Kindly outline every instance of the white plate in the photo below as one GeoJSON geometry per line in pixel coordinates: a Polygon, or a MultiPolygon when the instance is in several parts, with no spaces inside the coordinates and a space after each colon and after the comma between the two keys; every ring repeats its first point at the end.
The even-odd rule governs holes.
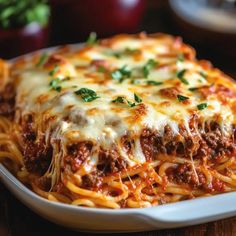
{"type": "Polygon", "coordinates": [[[236,24],[235,9],[232,9],[232,11],[219,8],[208,7],[207,1],[200,0],[202,1],[190,0],[169,0],[170,7],[179,17],[185,21],[189,22],[194,25],[199,26],[208,30],[217,32],[226,33],[236,33],[236,24]]]}
{"type": "MultiPolygon", "coordinates": [[[[41,216],[53,222],[75,230],[79,230],[93,232],[133,232],[154,230],[159,229],[181,227],[213,221],[236,215],[236,192],[222,194],[214,196],[201,198],[147,208],[137,209],[121,209],[117,210],[111,209],[105,209],[87,208],[49,201],[37,195],[26,187],[19,181],[0,163],[0,179],[13,194],[28,207],[41,216]]],[[[78,48],[81,44],[72,45],[71,49],[78,48]]],[[[56,48],[51,48],[49,49],[45,49],[42,51],[51,51],[56,48]]]]}
{"type": "Polygon", "coordinates": [[[236,215],[236,206],[235,202],[236,198],[236,192],[222,194],[214,196],[201,198],[163,205],[154,207],[138,209],[121,209],[117,210],[111,209],[102,209],[79,207],[61,203],[51,202],[37,195],[27,188],[12,175],[4,166],[0,164],[0,179],[13,194],[28,207],[41,216],[53,222],[70,228],[76,230],[95,232],[129,232],[146,231],[158,229],[171,228],[193,225],[221,219],[236,215]]]}

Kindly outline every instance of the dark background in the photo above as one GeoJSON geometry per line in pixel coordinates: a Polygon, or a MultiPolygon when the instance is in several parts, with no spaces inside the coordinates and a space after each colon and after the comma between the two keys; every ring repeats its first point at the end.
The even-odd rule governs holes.
{"type": "MultiPolygon", "coordinates": [[[[178,19],[170,10],[166,0],[151,0],[146,2],[146,6],[143,17],[141,21],[141,25],[135,30],[136,32],[145,31],[149,33],[160,32],[183,36],[185,42],[189,43],[196,48],[198,58],[202,59],[203,58],[212,61],[214,65],[233,77],[236,78],[236,59],[231,55],[227,55],[224,49],[225,46],[232,47],[232,51],[234,45],[226,45],[229,39],[229,35],[219,35],[213,32],[207,32],[202,29],[196,28],[178,19]],[[221,44],[216,44],[218,43],[212,40],[212,34],[216,39],[220,39],[221,44]]],[[[74,232],[49,222],[36,215],[29,209],[22,205],[0,182],[0,236],[15,236],[22,235],[26,236],[37,235],[51,236],[66,235],[70,236],[79,235],[91,235],[89,234],[74,232]]],[[[231,236],[236,235],[236,218],[231,218],[220,221],[185,228],[147,232],[126,235],[152,236],[156,235],[161,236],[178,236],[182,235],[197,236],[231,236]]],[[[61,35],[61,38],[51,37],[47,45],[54,45],[59,43],[65,43],[74,42],[74,40],[69,39],[65,36],[61,35]]],[[[86,33],[79,36],[77,41],[82,41],[87,37],[86,33]]],[[[101,34],[97,36],[105,36],[101,34]]]]}

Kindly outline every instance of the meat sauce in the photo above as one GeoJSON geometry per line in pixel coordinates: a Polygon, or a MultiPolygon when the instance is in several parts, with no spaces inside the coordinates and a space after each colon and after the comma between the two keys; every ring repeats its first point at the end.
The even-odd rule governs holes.
{"type": "Polygon", "coordinates": [[[2,115],[12,119],[14,115],[15,109],[14,111],[15,101],[15,89],[13,83],[7,83],[5,87],[0,93],[0,115],[2,115]]]}
{"type": "MultiPolygon", "coordinates": [[[[168,126],[165,127],[163,136],[159,136],[158,133],[148,129],[144,129],[140,137],[142,149],[146,159],[152,161],[158,159],[158,154],[168,155],[173,157],[177,156],[191,160],[191,157],[202,161],[205,159],[213,165],[218,163],[221,160],[222,156],[229,156],[235,153],[236,147],[235,149],[234,137],[227,137],[222,134],[219,124],[215,122],[212,122],[208,125],[206,125],[204,130],[200,127],[199,131],[201,135],[201,139],[199,136],[194,136],[194,131],[191,139],[180,126],[180,132],[184,138],[181,142],[178,135],[174,136],[171,130],[168,126]]],[[[214,177],[212,183],[207,185],[205,177],[201,172],[194,173],[193,167],[189,164],[182,164],[175,168],[170,168],[167,172],[168,179],[178,184],[188,184],[194,188],[203,188],[209,192],[215,191],[219,192],[224,191],[224,183],[214,177]]]]}
{"type": "Polygon", "coordinates": [[[73,144],[67,147],[67,150],[68,152],[64,159],[65,163],[70,165],[73,172],[76,172],[84,161],[89,157],[92,149],[93,144],[92,143],[88,141],[83,141],[85,142],[81,142],[73,144]]]}
{"type": "MultiPolygon", "coordinates": [[[[222,155],[229,155],[235,152],[234,136],[231,138],[223,136],[218,123],[212,122],[203,129],[201,126],[198,127],[201,138],[194,136],[194,129],[191,130],[193,134],[191,139],[184,128],[180,126],[181,140],[179,135],[174,135],[170,127],[165,125],[164,133],[161,137],[158,132],[147,128],[143,129],[140,138],[141,147],[147,162],[157,160],[159,154],[163,155],[176,156],[190,160],[191,153],[193,159],[200,159],[201,161],[205,158],[213,164],[218,162],[222,155]]],[[[23,133],[25,144],[24,157],[24,161],[27,169],[31,172],[42,174],[46,172],[50,164],[52,156],[52,146],[46,145],[43,139],[37,139],[34,130],[32,116],[28,116],[24,124],[23,133]]],[[[108,175],[117,173],[122,170],[128,167],[126,161],[119,153],[115,145],[110,150],[104,150],[101,146],[98,155],[98,162],[96,170],[89,174],[82,176],[82,186],[86,188],[95,188],[101,185],[101,178],[108,175]]],[[[183,164],[174,169],[168,170],[167,175],[168,179],[177,183],[188,184],[194,188],[199,187],[203,188],[207,191],[223,191],[224,185],[221,181],[214,179],[211,185],[207,185],[205,177],[201,172],[198,172],[198,181],[190,164],[183,164]]],[[[71,167],[72,172],[76,172],[91,154],[93,143],[89,141],[84,141],[72,144],[67,147],[67,152],[63,162],[71,167]]],[[[126,135],[120,138],[125,150],[130,156],[134,143],[133,138],[126,135]]]]}
{"type": "Polygon", "coordinates": [[[29,114],[31,115],[26,115],[22,120],[22,136],[24,143],[24,149],[23,153],[24,159],[24,164],[28,171],[36,174],[43,175],[48,169],[51,162],[53,152],[53,148],[50,144],[46,144],[44,136],[40,137],[37,137],[37,134],[35,130],[34,124],[34,120],[33,115],[29,114]]]}

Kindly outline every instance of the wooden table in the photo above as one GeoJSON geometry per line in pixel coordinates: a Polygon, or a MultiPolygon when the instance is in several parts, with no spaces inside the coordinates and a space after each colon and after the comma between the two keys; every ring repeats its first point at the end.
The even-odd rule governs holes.
{"type": "MultiPolygon", "coordinates": [[[[84,233],[74,232],[49,222],[38,216],[22,204],[0,183],[0,236],[41,236],[39,235],[48,236],[57,236],[64,235],[68,236],[81,235],[91,235],[84,233]]],[[[147,232],[132,234],[127,234],[125,235],[166,236],[236,236],[236,217],[215,222],[185,228],[147,232]]],[[[152,1],[150,0],[151,7],[145,17],[142,26],[141,30],[144,30],[148,32],[163,32],[177,35],[181,35],[181,31],[176,31],[176,28],[169,20],[168,14],[166,12],[166,0],[152,1]]],[[[219,67],[235,78],[236,78],[236,67],[232,61],[223,59],[220,62],[217,57],[202,48],[198,45],[194,44],[198,52],[200,51],[200,57],[210,59],[218,67],[219,67]]]]}

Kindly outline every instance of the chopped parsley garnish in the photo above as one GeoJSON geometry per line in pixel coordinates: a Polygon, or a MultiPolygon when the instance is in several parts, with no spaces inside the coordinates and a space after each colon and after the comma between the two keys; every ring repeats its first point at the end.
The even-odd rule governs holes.
{"type": "Polygon", "coordinates": [[[122,104],[127,103],[130,107],[134,107],[136,104],[128,100],[124,97],[120,96],[119,96],[115,99],[111,101],[114,103],[124,103],[122,104]]]}
{"type": "Polygon", "coordinates": [[[134,79],[132,79],[131,82],[131,84],[140,84],[140,80],[134,79]]]}
{"type": "Polygon", "coordinates": [[[50,76],[52,76],[59,70],[59,66],[57,65],[55,65],[53,69],[53,71],[52,69],[49,73],[50,76]]]}
{"type": "Polygon", "coordinates": [[[134,93],[134,99],[137,103],[141,103],[142,101],[142,100],[138,95],[134,93]]]}
{"type": "Polygon", "coordinates": [[[92,45],[96,43],[97,41],[97,34],[95,32],[91,32],[86,42],[87,44],[92,45]]]}
{"type": "Polygon", "coordinates": [[[124,97],[120,96],[119,96],[115,99],[111,101],[114,103],[125,103],[125,99],[126,100],[124,97]]]}
{"type": "Polygon", "coordinates": [[[131,75],[131,70],[128,69],[126,65],[124,66],[119,70],[122,74],[124,76],[130,77],[131,75]]]}
{"type": "Polygon", "coordinates": [[[195,91],[199,89],[198,87],[192,87],[187,90],[191,91],[195,91]]]}
{"type": "Polygon", "coordinates": [[[56,92],[61,92],[62,87],[60,85],[61,82],[60,79],[56,78],[52,80],[51,81],[49,85],[52,89],[58,91],[56,92]]]}
{"type": "Polygon", "coordinates": [[[80,95],[82,99],[86,102],[90,102],[98,98],[99,98],[99,97],[96,92],[90,89],[86,88],[82,88],[76,91],[75,92],[76,95],[80,95]]]}
{"type": "Polygon", "coordinates": [[[113,56],[117,58],[121,58],[122,54],[122,52],[115,52],[114,51],[113,56]]]}
{"type": "Polygon", "coordinates": [[[198,110],[202,110],[206,108],[207,108],[208,104],[207,106],[207,103],[202,103],[198,105],[197,106],[198,110]]]}
{"type": "Polygon", "coordinates": [[[70,77],[66,77],[62,79],[56,78],[52,79],[49,84],[49,85],[51,88],[52,89],[58,91],[56,92],[61,92],[62,88],[61,84],[62,82],[70,80],[70,77]]]}
{"type": "Polygon", "coordinates": [[[157,85],[161,85],[164,83],[162,82],[155,81],[151,80],[145,81],[148,83],[146,84],[152,85],[159,86],[157,85]]]}
{"type": "Polygon", "coordinates": [[[70,80],[70,79],[69,75],[68,77],[66,77],[60,80],[62,81],[62,82],[70,80]]]}
{"type": "Polygon", "coordinates": [[[187,85],[189,84],[189,83],[184,76],[184,75],[186,71],[186,69],[181,69],[183,70],[178,71],[176,75],[181,82],[187,85]]]}
{"type": "Polygon", "coordinates": [[[200,71],[199,73],[204,79],[208,76],[206,72],[204,71],[200,71]]]}
{"type": "Polygon", "coordinates": [[[46,61],[48,57],[48,54],[47,53],[43,53],[40,57],[38,63],[37,61],[36,67],[38,67],[44,65],[44,64],[46,61]]]}
{"type": "Polygon", "coordinates": [[[119,81],[123,78],[122,73],[118,70],[116,70],[112,72],[111,75],[112,78],[119,81]]]}
{"type": "Polygon", "coordinates": [[[136,105],[136,104],[127,100],[128,105],[131,107],[137,106],[136,105]]]}
{"type": "Polygon", "coordinates": [[[128,69],[126,65],[125,65],[119,69],[112,72],[111,75],[112,78],[119,81],[120,83],[123,82],[124,79],[131,77],[131,70],[128,69]]]}
{"type": "Polygon", "coordinates": [[[98,68],[98,72],[104,73],[105,71],[106,73],[106,68],[103,66],[99,66],[98,68]]]}
{"type": "Polygon", "coordinates": [[[112,53],[113,56],[117,58],[121,58],[123,56],[129,56],[140,52],[140,50],[138,49],[125,48],[125,50],[121,51],[117,51],[112,53]]]}
{"type": "Polygon", "coordinates": [[[135,102],[128,101],[130,100],[128,100],[124,97],[123,96],[119,96],[115,99],[111,101],[114,103],[124,103],[122,104],[126,103],[131,107],[133,107],[137,105],[137,104],[134,102],[140,103],[142,102],[142,100],[138,95],[134,93],[134,98],[135,102]]]}
{"type": "Polygon", "coordinates": [[[185,59],[184,54],[180,53],[179,55],[178,53],[177,60],[178,61],[183,62],[185,59]]]}
{"type": "Polygon", "coordinates": [[[182,95],[177,95],[177,97],[180,102],[183,101],[188,100],[190,98],[182,95]]]}
{"type": "Polygon", "coordinates": [[[129,54],[130,55],[135,54],[140,52],[140,50],[138,49],[126,48],[124,52],[126,53],[124,54],[129,54]]]}
{"type": "Polygon", "coordinates": [[[144,65],[142,69],[143,71],[144,77],[147,78],[148,78],[149,74],[150,74],[150,70],[154,68],[157,64],[157,63],[158,62],[153,59],[149,59],[145,65],[144,65]]]}

